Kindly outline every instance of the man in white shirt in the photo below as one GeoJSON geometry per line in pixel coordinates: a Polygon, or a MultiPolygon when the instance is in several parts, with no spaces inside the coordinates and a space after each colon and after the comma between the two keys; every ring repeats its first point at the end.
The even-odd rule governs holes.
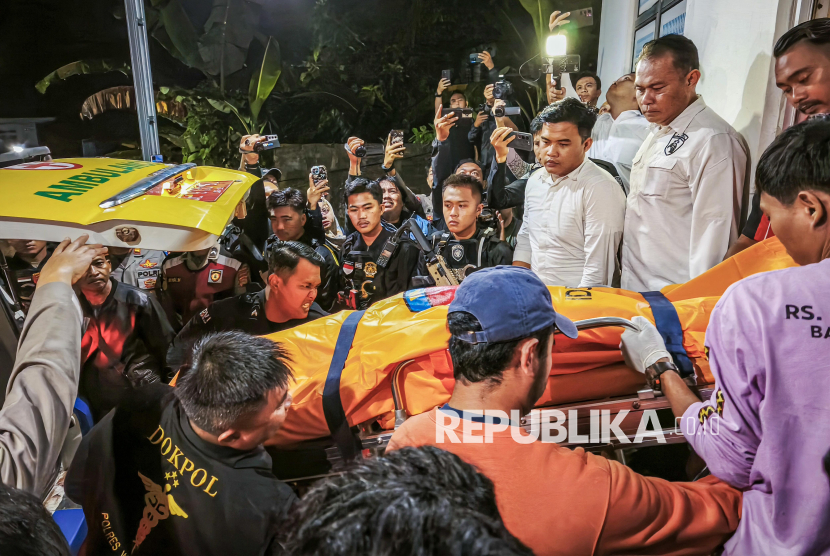
{"type": "MultiPolygon", "coordinates": [[[[616,180],[585,157],[592,144],[590,135],[597,116],[577,99],[568,98],[550,106],[537,116],[531,124],[536,154],[544,168],[531,174],[525,190],[524,217],[514,254],[513,265],[531,268],[547,285],[587,287],[611,285],[617,268],[617,254],[622,235],[625,209],[625,197],[616,180]]],[[[494,144],[497,162],[505,162],[507,155],[507,142],[498,139],[494,144]]]]}
{"type": "Polygon", "coordinates": [[[696,86],[700,78],[698,53],[693,41],[678,35],[668,35],[646,44],[638,62],[635,86],[638,101],[644,115],[651,124],[651,132],[634,158],[627,201],[622,258],[622,288],[635,291],[655,291],[667,285],[686,282],[721,262],[730,244],[736,240],[740,229],[741,207],[747,185],[749,157],[743,138],[696,94],[696,86]]]}
{"type": "Polygon", "coordinates": [[[650,132],[649,123],[640,111],[634,87],[635,73],[623,76],[611,85],[605,96],[610,108],[609,112],[599,116],[592,132],[593,144],[587,155],[591,158],[606,161],[615,165],[627,194],[630,189],[630,175],[634,157],[650,132]]]}

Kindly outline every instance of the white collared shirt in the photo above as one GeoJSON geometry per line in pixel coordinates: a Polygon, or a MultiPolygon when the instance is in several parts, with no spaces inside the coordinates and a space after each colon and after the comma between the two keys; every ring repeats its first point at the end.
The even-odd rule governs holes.
{"type": "Polygon", "coordinates": [[[645,140],[649,136],[650,130],[649,123],[639,110],[631,110],[620,113],[616,120],[608,113],[601,115],[597,120],[592,133],[593,144],[587,155],[591,158],[606,161],[614,164],[621,179],[627,195],[630,188],[630,177],[633,160],[645,140]]]}
{"type": "Polygon", "coordinates": [[[610,286],[617,267],[617,254],[623,230],[625,207],[625,196],[616,180],[586,157],[583,164],[566,176],[552,176],[543,168],[533,173],[528,180],[525,194],[523,223],[517,238],[514,260],[530,264],[532,269],[547,285],[584,287],[599,286],[610,286]]]}
{"type": "Polygon", "coordinates": [[[671,284],[683,283],[701,274],[721,262],[728,248],[737,238],[740,229],[741,205],[748,175],[748,150],[741,136],[699,98],[667,126],[652,125],[650,134],[634,158],[627,201],[622,257],[622,288],[635,291],[654,291],[671,284]]]}

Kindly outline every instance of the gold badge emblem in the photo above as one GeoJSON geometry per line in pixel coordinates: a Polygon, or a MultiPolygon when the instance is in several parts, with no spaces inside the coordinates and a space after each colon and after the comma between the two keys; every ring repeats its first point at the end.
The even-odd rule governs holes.
{"type": "Polygon", "coordinates": [[[368,278],[374,278],[377,273],[377,267],[375,263],[371,262],[367,262],[364,266],[364,272],[368,278]]]}

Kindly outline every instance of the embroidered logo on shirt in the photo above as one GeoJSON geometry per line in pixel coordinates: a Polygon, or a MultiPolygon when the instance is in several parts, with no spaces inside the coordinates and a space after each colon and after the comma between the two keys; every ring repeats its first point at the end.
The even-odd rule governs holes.
{"type": "Polygon", "coordinates": [[[371,262],[366,262],[364,268],[365,275],[369,278],[373,278],[377,273],[377,267],[375,263],[371,262]]]}
{"type": "Polygon", "coordinates": [[[145,506],[143,513],[134,542],[133,552],[142,544],[146,537],[159,522],[167,518],[171,515],[179,516],[187,519],[188,515],[178,505],[175,501],[172,496],[167,494],[171,489],[169,484],[165,485],[165,489],[155,483],[150,479],[138,472],[138,474],[142,481],[147,492],[145,495],[145,506]]]}
{"type": "Polygon", "coordinates": [[[146,259],[146,260],[140,263],[139,264],[140,267],[145,268],[154,268],[158,266],[158,264],[154,262],[149,259],[146,259]]]}
{"type": "Polygon", "coordinates": [[[679,134],[675,133],[665,148],[664,152],[666,156],[670,156],[674,153],[681,148],[688,138],[687,134],[679,134]]]}
{"type": "Polygon", "coordinates": [[[352,273],[354,269],[354,265],[350,262],[349,261],[345,261],[343,266],[343,270],[344,274],[348,275],[352,273]]]}
{"type": "Polygon", "coordinates": [[[459,261],[463,260],[464,254],[464,249],[462,245],[456,244],[451,247],[451,255],[454,260],[459,261]]]}
{"type": "Polygon", "coordinates": [[[708,418],[713,414],[717,412],[718,416],[722,417],[724,405],[724,397],[721,389],[718,389],[716,393],[716,408],[708,405],[702,407],[699,413],[699,421],[702,426],[708,418]]]}
{"type": "Polygon", "coordinates": [[[208,283],[214,284],[217,283],[221,283],[222,280],[223,270],[212,270],[209,274],[208,279],[208,283]]]}

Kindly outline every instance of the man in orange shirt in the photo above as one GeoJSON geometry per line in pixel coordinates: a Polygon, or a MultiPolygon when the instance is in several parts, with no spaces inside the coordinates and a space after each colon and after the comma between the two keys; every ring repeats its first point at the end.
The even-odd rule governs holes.
{"type": "Polygon", "coordinates": [[[533,272],[519,267],[494,267],[474,273],[460,285],[448,312],[449,346],[456,382],[449,404],[407,420],[393,435],[387,451],[409,446],[433,445],[451,451],[493,480],[499,509],[509,530],[538,555],[641,554],[708,554],[725,541],[735,529],[740,518],[741,494],[716,478],[707,478],[694,483],[675,483],[639,475],[623,465],[586,452],[581,448],[571,451],[554,443],[534,441],[515,421],[517,416],[527,414],[543,393],[550,373],[554,328],[573,339],[578,333],[573,323],[553,310],[549,291],[533,272]],[[507,424],[483,412],[500,411],[514,418],[507,424]]]}

